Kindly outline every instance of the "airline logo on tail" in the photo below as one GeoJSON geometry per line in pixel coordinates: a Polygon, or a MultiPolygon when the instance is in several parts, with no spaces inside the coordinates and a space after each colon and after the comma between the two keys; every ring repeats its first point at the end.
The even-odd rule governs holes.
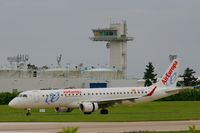
{"type": "Polygon", "coordinates": [[[170,84],[173,84],[177,76],[177,75],[176,71],[174,74],[174,71],[176,68],[178,64],[178,62],[179,61],[175,60],[168,72],[165,74],[162,80],[162,83],[165,85],[169,85],[167,83],[170,77],[170,84]]]}

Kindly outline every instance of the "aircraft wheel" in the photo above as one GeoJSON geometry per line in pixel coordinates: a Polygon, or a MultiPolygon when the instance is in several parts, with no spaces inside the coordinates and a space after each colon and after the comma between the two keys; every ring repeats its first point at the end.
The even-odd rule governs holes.
{"type": "Polygon", "coordinates": [[[85,115],[89,115],[93,113],[91,112],[84,112],[85,115]]]}
{"type": "Polygon", "coordinates": [[[30,116],[31,114],[32,113],[28,112],[27,111],[26,116],[30,116]]]}
{"type": "Polygon", "coordinates": [[[106,109],[102,109],[100,112],[100,114],[105,114],[103,115],[108,114],[108,110],[106,109]]]}
{"type": "Polygon", "coordinates": [[[29,107],[27,110],[26,116],[30,116],[31,114],[31,109],[29,107]]]}

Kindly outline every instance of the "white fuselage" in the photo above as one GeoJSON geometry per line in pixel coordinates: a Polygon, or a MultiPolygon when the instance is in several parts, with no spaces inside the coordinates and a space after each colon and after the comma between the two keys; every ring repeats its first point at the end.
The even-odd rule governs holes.
{"type": "Polygon", "coordinates": [[[71,89],[49,90],[35,90],[22,92],[19,96],[13,99],[9,104],[11,107],[13,104],[13,107],[18,108],[44,108],[61,107],[78,108],[81,102],[95,102],[99,103],[104,102],[116,102],[120,101],[120,103],[124,101],[129,101],[133,103],[138,103],[151,101],[159,99],[170,95],[172,95],[164,91],[168,88],[164,87],[157,87],[154,91],[153,88],[143,87],[124,87],[120,88],[107,88],[85,89],[71,89]]]}

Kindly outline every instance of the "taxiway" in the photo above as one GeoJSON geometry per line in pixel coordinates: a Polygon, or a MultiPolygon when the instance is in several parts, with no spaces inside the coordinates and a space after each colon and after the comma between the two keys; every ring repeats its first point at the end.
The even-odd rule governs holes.
{"type": "Polygon", "coordinates": [[[55,133],[62,130],[62,128],[71,127],[79,127],[78,132],[79,133],[119,133],[127,131],[171,131],[184,130],[188,130],[189,125],[190,126],[195,125],[197,129],[200,129],[200,120],[192,120],[188,121],[165,121],[135,122],[32,122],[28,123],[22,122],[16,122],[0,123],[0,133],[17,133],[21,132],[32,133],[55,133]]]}

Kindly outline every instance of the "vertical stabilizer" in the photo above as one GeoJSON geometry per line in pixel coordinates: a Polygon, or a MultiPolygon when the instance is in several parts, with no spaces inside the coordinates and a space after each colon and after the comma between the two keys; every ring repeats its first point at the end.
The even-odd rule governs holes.
{"type": "Polygon", "coordinates": [[[155,86],[162,87],[175,87],[177,82],[178,74],[180,65],[180,61],[178,59],[174,59],[167,70],[162,77],[159,82],[158,82],[153,86],[157,85],[155,86]]]}

